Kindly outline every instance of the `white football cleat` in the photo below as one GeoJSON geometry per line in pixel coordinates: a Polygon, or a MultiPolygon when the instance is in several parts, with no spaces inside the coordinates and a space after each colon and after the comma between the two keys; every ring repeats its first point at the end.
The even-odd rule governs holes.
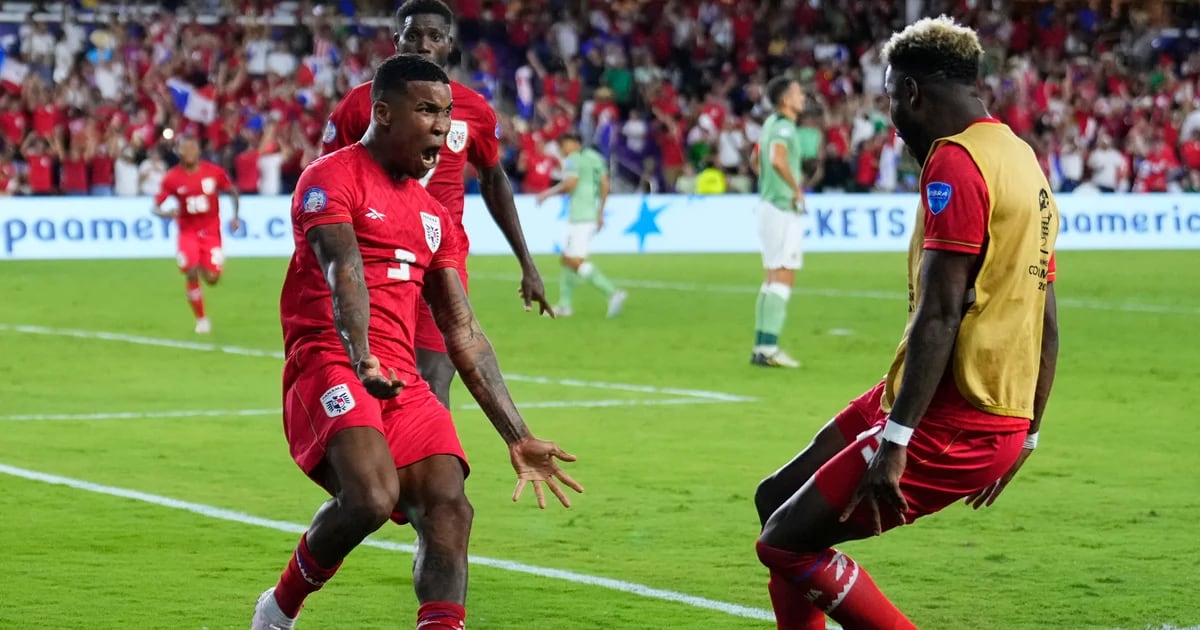
{"type": "Polygon", "coordinates": [[[206,334],[210,333],[212,329],[211,324],[207,317],[196,319],[195,332],[197,334],[206,334]]]}
{"type": "Polygon", "coordinates": [[[573,314],[573,309],[570,307],[557,305],[552,308],[556,318],[571,317],[573,314]]]}
{"type": "Polygon", "coordinates": [[[280,609],[274,597],[274,586],[266,591],[258,598],[251,624],[250,630],[293,630],[295,626],[295,619],[287,617],[280,609]]]}
{"type": "Polygon", "coordinates": [[[627,292],[618,289],[609,299],[608,304],[607,318],[611,318],[616,317],[622,311],[623,304],[627,297],[627,292]]]}
{"type": "Polygon", "coordinates": [[[767,353],[757,352],[752,355],[751,362],[754,365],[769,367],[798,368],[801,366],[800,362],[791,357],[783,351],[778,349],[773,352],[768,354],[767,353]]]}

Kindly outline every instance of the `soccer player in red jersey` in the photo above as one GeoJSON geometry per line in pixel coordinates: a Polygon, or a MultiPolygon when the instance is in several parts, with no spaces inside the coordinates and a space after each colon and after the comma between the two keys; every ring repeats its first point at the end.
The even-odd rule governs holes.
{"type": "Polygon", "coordinates": [[[892,122],[921,164],[922,199],[909,252],[909,322],[885,380],[855,400],[820,431],[806,449],[759,486],[754,500],[763,526],[756,547],[759,559],[770,571],[769,590],[779,629],[824,630],[827,614],[847,629],[904,629],[916,627],[882,594],[864,568],[832,546],[908,524],[964,498],[975,507],[992,504],[1033,451],[1056,371],[1058,336],[1054,288],[1054,249],[1060,219],[1050,188],[1031,148],[1009,128],[989,116],[976,88],[983,51],[975,32],[944,18],[920,20],[892,38],[883,51],[892,122]]]}
{"type": "MultiPolygon", "coordinates": [[[[552,307],[546,297],[542,280],[525,242],[508,177],[499,162],[499,125],[494,112],[482,96],[460,83],[450,82],[454,105],[453,118],[437,163],[421,180],[431,195],[449,210],[452,219],[443,229],[457,231],[465,244],[468,238],[462,225],[465,192],[463,172],[468,162],[478,170],[481,193],[489,212],[504,234],[520,263],[522,271],[520,292],[528,312],[537,301],[541,313],[553,317],[552,307]]],[[[396,12],[394,42],[398,52],[418,54],[445,69],[454,44],[451,32],[455,19],[452,11],[442,0],[407,0],[396,12]]],[[[417,362],[421,374],[444,405],[449,406],[449,389],[455,371],[446,352],[446,345],[428,306],[422,302],[416,306],[420,313],[416,330],[417,362]]],[[[368,126],[372,108],[371,85],[369,81],[351,90],[336,107],[324,131],[322,153],[326,154],[358,141],[368,126]]],[[[469,285],[465,256],[456,263],[464,289],[469,285]]]]}
{"type": "Polygon", "coordinates": [[[414,348],[418,301],[427,300],[466,386],[507,444],[518,480],[513,500],[532,482],[539,506],[545,508],[543,483],[567,508],[571,504],[555,479],[578,492],[583,489],[557,466],[555,459],[574,461],[574,457],[531,434],[511,400],[491,346],[473,314],[457,270],[467,247],[458,230],[448,229],[455,217],[427,193],[418,180],[434,167],[451,124],[452,93],[443,69],[416,55],[396,55],[378,68],[372,88],[372,119],[362,141],[313,161],[303,172],[293,197],[293,230],[296,247],[282,288],[281,315],[286,358],[283,374],[285,434],[295,463],[332,496],[318,511],[276,585],[258,598],[252,630],[290,630],[305,598],[329,580],[350,551],[398,510],[410,516],[419,538],[412,571],[419,606],[417,627],[423,630],[463,629],[472,508],[463,491],[468,465],[449,412],[417,373],[414,348]]]}
{"type": "Polygon", "coordinates": [[[180,163],[165,173],[159,193],[155,197],[152,212],[160,217],[176,219],[178,229],[177,264],[186,277],[187,298],[196,319],[195,332],[201,334],[210,333],[211,325],[205,311],[201,279],[211,286],[216,284],[220,278],[225,260],[222,247],[218,194],[226,191],[233,199],[233,217],[228,227],[235,233],[240,227],[239,210],[239,195],[223,168],[201,159],[199,141],[192,137],[185,137],[180,141],[179,150],[180,163]],[[177,207],[169,211],[162,208],[168,197],[176,197],[177,207]]]}

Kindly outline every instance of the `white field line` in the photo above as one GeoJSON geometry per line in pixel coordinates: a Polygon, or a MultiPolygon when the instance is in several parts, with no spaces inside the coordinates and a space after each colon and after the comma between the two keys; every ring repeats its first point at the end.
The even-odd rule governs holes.
{"type": "MultiPolygon", "coordinates": [[[[215,352],[235,355],[284,359],[283,352],[216,344],[151,337],[115,332],[57,328],[32,325],[21,325],[0,323],[0,332],[13,332],[24,334],[71,337],[206,352],[215,352]]],[[[542,377],[517,374],[505,374],[504,379],[516,382],[524,382],[590,389],[602,389],[691,398],[721,402],[754,402],[756,398],[713,391],[652,386],[571,379],[542,377]]]]}
{"type": "MultiPolygon", "coordinates": [[[[590,586],[594,586],[648,598],[671,602],[739,617],[765,621],[774,621],[773,611],[724,602],[620,580],[531,565],[513,561],[472,555],[468,558],[471,564],[590,586]]],[[[202,516],[299,535],[307,529],[306,525],[263,518],[240,512],[138,491],[103,485],[81,480],[0,464],[0,473],[28,480],[68,487],[87,492],[133,500],[163,507],[186,511],[202,516]]],[[[362,545],[392,551],[413,554],[415,549],[414,545],[367,538],[362,545]]]]}
{"type": "Polygon", "coordinates": [[[208,410],[183,410],[161,411],[129,412],[86,413],[78,414],[28,414],[0,416],[0,421],[52,421],[97,420],[150,419],[217,417],[236,417],[278,415],[282,412],[279,408],[273,409],[208,410]]]}
{"type": "MultiPolygon", "coordinates": [[[[1120,302],[1057,296],[1057,304],[1064,307],[1104,311],[1168,314],[1200,315],[1200,306],[1183,306],[1148,304],[1134,301],[1120,302]]],[[[723,285],[665,282],[631,279],[612,279],[616,283],[626,287],[687,292],[727,293],[732,294],[756,294],[759,290],[758,286],[744,285],[723,285]]],[[[907,295],[900,292],[793,287],[792,294],[827,297],[906,301],[907,295]]],[[[483,280],[520,281],[520,275],[489,273],[472,273],[470,278],[483,280]]],[[[556,278],[548,277],[543,279],[547,283],[559,282],[556,278]]]]}
{"type": "MultiPolygon", "coordinates": [[[[143,419],[216,418],[262,416],[276,416],[282,413],[281,408],[269,409],[207,410],[189,410],[110,412],[67,414],[68,413],[0,415],[0,422],[73,421],[91,421],[143,419]]],[[[727,401],[692,398],[672,398],[664,399],[557,400],[517,403],[518,408],[546,408],[550,409],[571,408],[598,408],[687,405],[720,403],[727,401]]],[[[478,410],[479,406],[475,404],[463,404],[457,408],[467,410],[478,410]]]]}

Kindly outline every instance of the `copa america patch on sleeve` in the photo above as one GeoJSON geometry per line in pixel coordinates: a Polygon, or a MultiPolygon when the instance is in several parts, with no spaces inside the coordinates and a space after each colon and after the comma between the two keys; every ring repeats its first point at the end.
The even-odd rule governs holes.
{"type": "Polygon", "coordinates": [[[926,185],[926,204],[932,214],[937,215],[941,213],[948,205],[952,196],[952,188],[950,184],[943,182],[931,182],[926,185]]]}
{"type": "Polygon", "coordinates": [[[321,396],[321,403],[327,415],[331,418],[337,417],[345,414],[354,408],[356,403],[346,384],[339,384],[332,387],[321,396]]]}
{"type": "Polygon", "coordinates": [[[327,201],[327,195],[324,190],[318,187],[309,187],[304,193],[302,200],[302,205],[304,213],[314,213],[322,211],[326,207],[327,201]]]}
{"type": "Polygon", "coordinates": [[[495,128],[495,135],[498,140],[501,137],[502,133],[502,129],[501,124],[500,122],[497,122],[495,128]]]}
{"type": "Polygon", "coordinates": [[[337,129],[331,118],[325,126],[322,137],[323,143],[332,143],[336,138],[337,129]]]}

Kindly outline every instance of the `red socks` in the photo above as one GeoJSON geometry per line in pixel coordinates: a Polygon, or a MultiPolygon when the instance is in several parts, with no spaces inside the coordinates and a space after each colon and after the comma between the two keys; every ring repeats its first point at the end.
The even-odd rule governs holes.
{"type": "Polygon", "coordinates": [[[187,299],[192,309],[196,319],[204,318],[205,314],[203,299],[203,293],[199,281],[187,280],[186,284],[187,290],[187,299]]]}
{"type": "Polygon", "coordinates": [[[436,601],[422,604],[418,611],[417,630],[465,630],[465,609],[462,605],[451,602],[436,601]]]}
{"type": "Polygon", "coordinates": [[[811,618],[800,614],[804,610],[796,604],[796,598],[801,597],[818,611],[823,611],[842,625],[845,630],[916,630],[915,626],[883,595],[868,574],[851,558],[833,549],[817,553],[795,553],[771,547],[759,541],[756,546],[760,561],[772,571],[771,594],[779,630],[806,630],[819,627],[812,624],[811,618]],[[785,600],[781,610],[780,600],[785,600]]]}
{"type": "Polygon", "coordinates": [[[796,583],[772,570],[768,587],[778,630],[826,630],[826,615],[806,598],[806,592],[796,583]]]}
{"type": "Polygon", "coordinates": [[[290,618],[296,618],[306,597],[319,589],[334,575],[341,563],[329,569],[321,567],[312,557],[309,551],[305,534],[301,539],[296,550],[275,587],[274,596],[282,612],[290,618]]]}

